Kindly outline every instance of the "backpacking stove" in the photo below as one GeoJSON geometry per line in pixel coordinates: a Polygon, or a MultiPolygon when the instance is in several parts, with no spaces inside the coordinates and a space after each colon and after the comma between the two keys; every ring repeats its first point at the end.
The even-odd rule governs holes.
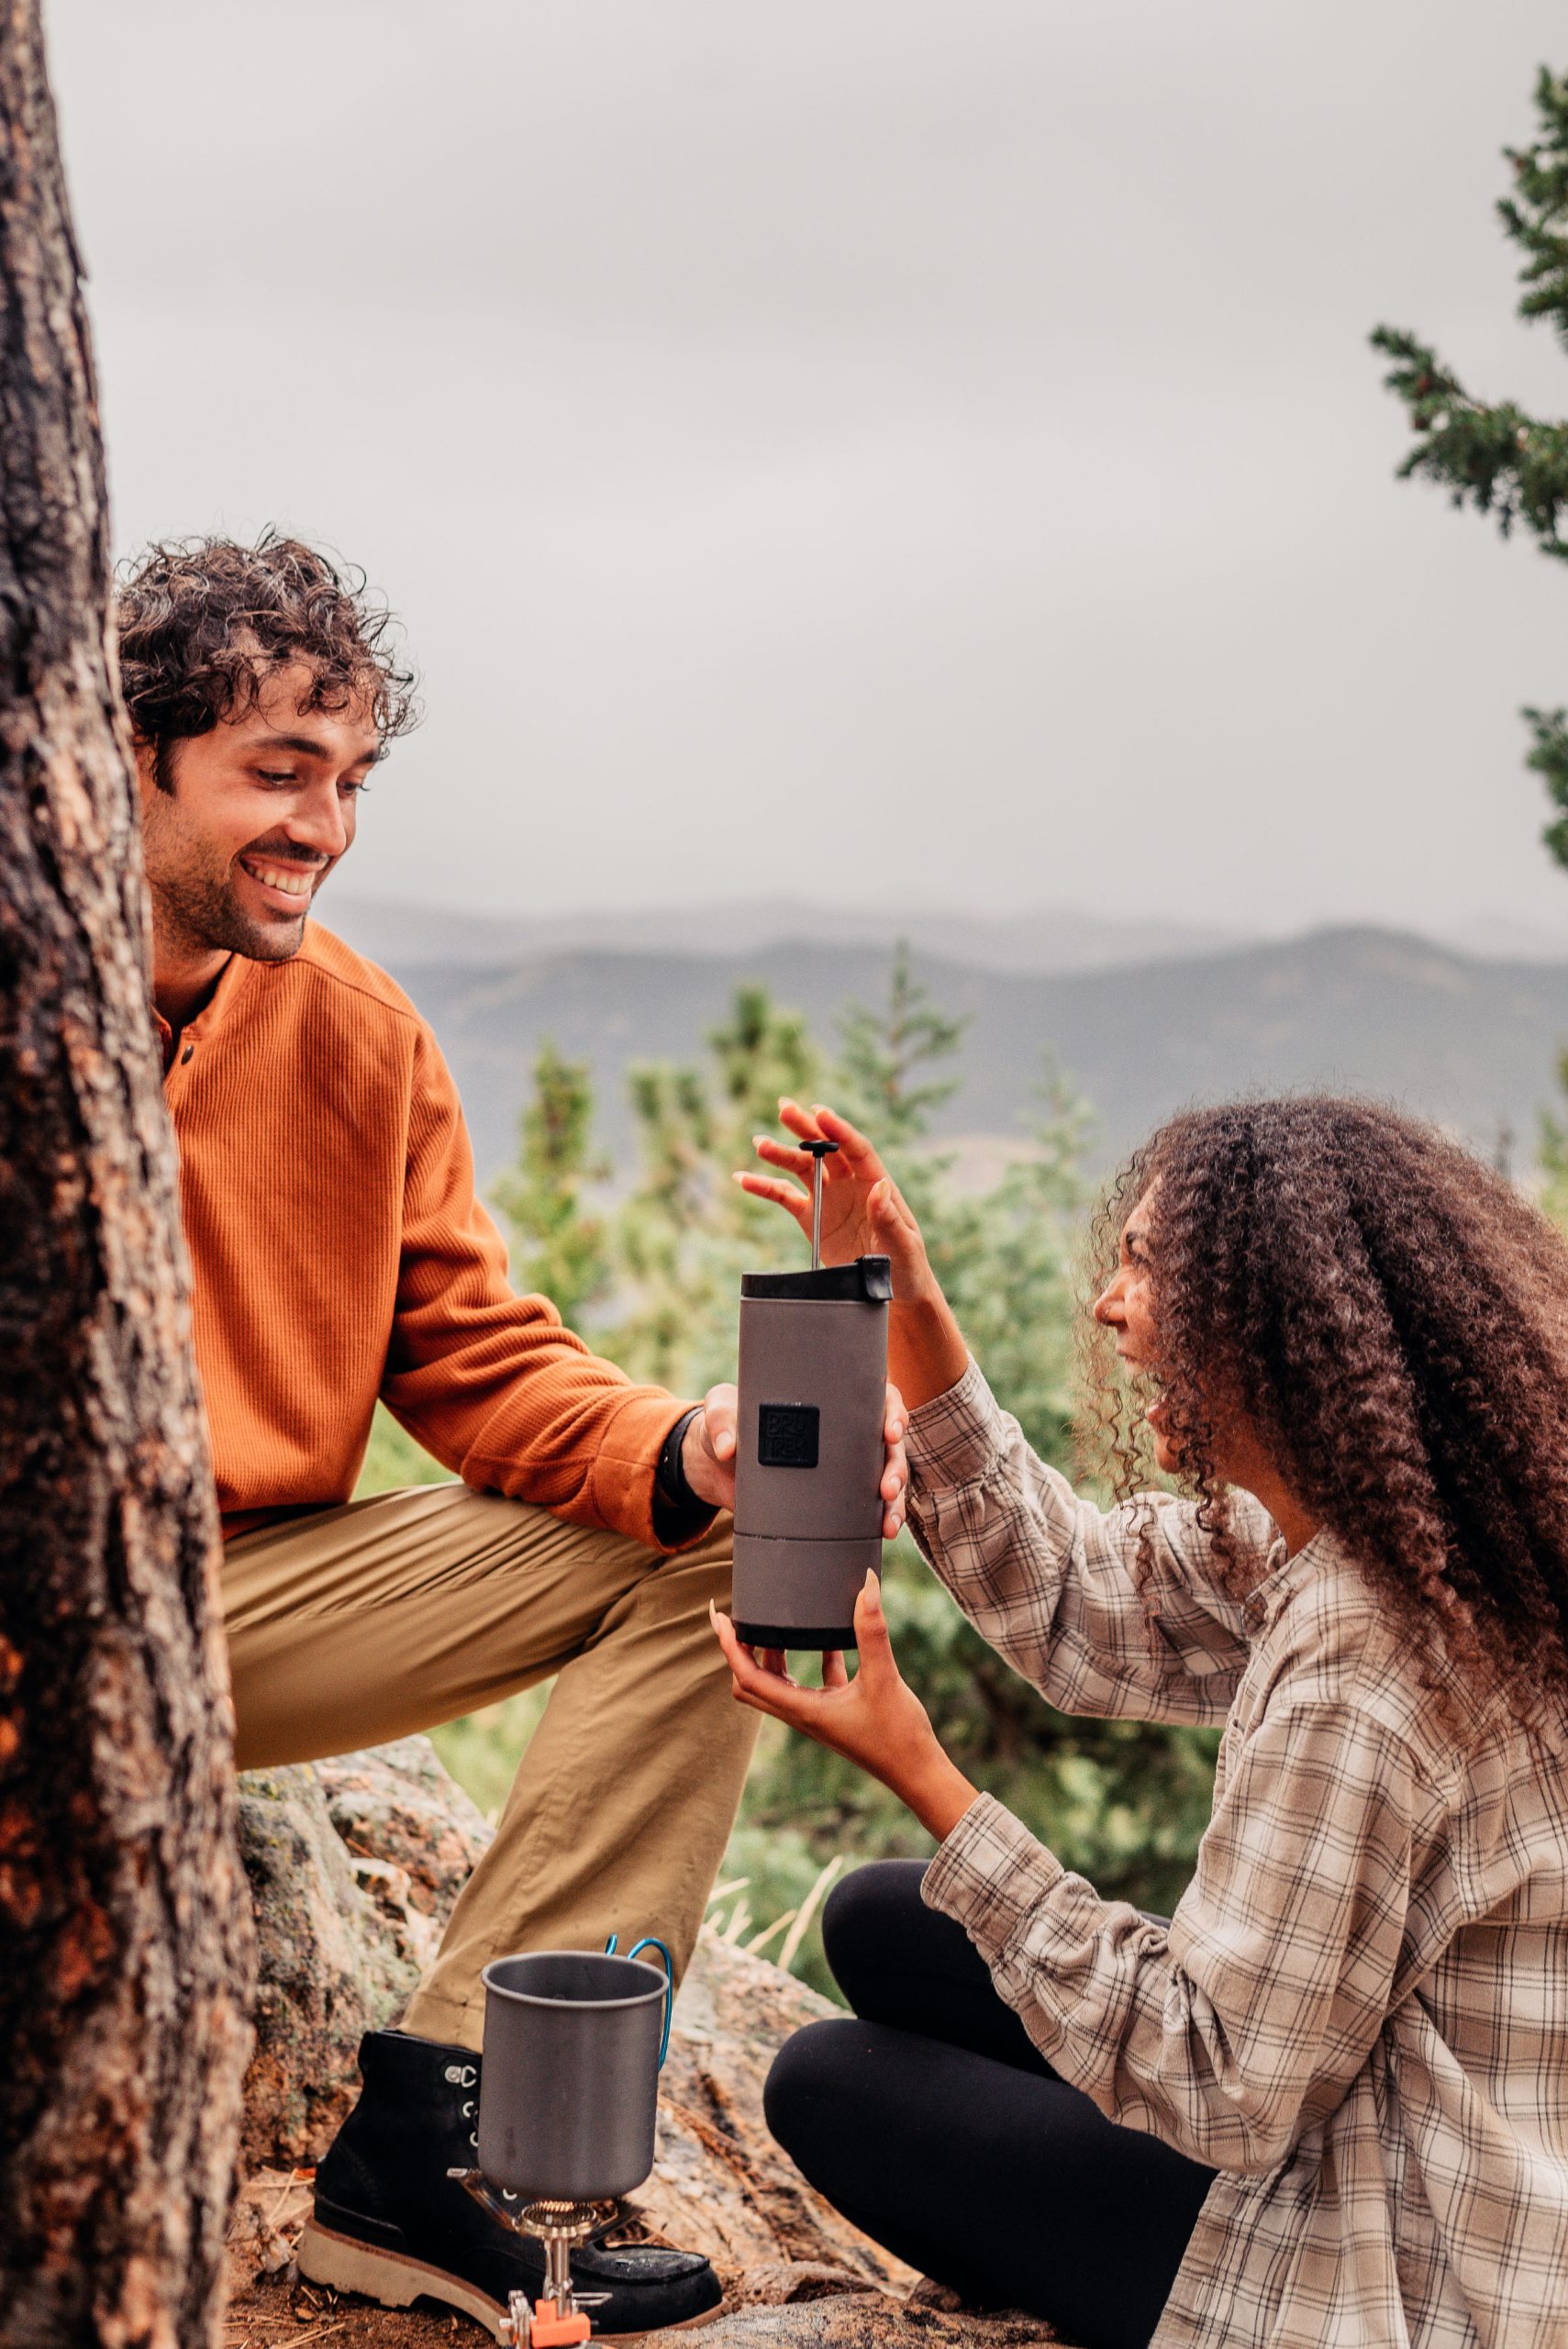
{"type": "Polygon", "coordinates": [[[613,2204],[539,2199],[518,2207],[516,2199],[503,2196],[480,2169],[453,2168],[447,2175],[460,2182],[488,2213],[514,2233],[541,2241],[545,2250],[545,2275],[539,2299],[531,2309],[522,2291],[512,2291],[499,2337],[506,2349],[567,2349],[590,2338],[593,2324],[587,2311],[605,2303],[607,2293],[579,2293],[571,2282],[572,2248],[593,2235],[612,2213],[613,2204]]]}

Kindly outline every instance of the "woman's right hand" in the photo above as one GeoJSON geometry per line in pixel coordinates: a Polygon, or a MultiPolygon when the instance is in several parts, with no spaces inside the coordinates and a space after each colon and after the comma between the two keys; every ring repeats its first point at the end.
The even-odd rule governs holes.
{"type": "MultiPolygon", "coordinates": [[[[919,1303],[938,1293],[917,1223],[871,1143],[851,1123],[820,1104],[808,1110],[786,1097],[780,1100],[780,1123],[801,1141],[827,1140],[838,1146],[823,1162],[821,1252],[824,1264],[839,1264],[871,1252],[890,1257],[895,1297],[901,1303],[919,1303]]],[[[806,1151],[759,1134],[753,1141],[758,1156],[779,1174],[774,1178],[747,1169],[733,1178],[751,1195],[784,1208],[809,1240],[812,1230],[813,1157],[806,1151]]]]}
{"type": "MultiPolygon", "coordinates": [[[[837,1150],[823,1160],[821,1248],[824,1264],[838,1264],[872,1252],[890,1258],[894,1297],[889,1330],[889,1363],[892,1375],[910,1411],[948,1390],[963,1375],[968,1357],[962,1336],[929,1264],[918,1224],[869,1141],[849,1121],[819,1104],[809,1111],[787,1097],[780,1099],[780,1122],[800,1141],[830,1140],[837,1150]]],[[[811,1235],[813,1159],[806,1150],[758,1135],[754,1148],[776,1175],[742,1171],[734,1178],[748,1193],[785,1208],[808,1240],[811,1235]]]]}

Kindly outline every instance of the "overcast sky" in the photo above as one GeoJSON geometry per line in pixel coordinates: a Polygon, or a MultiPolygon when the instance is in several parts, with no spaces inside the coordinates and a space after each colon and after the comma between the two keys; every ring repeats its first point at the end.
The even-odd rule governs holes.
{"type": "Polygon", "coordinates": [[[1379,318],[1419,327],[1476,386],[1568,410],[1568,356],[1514,317],[1513,262],[1492,215],[1540,60],[1568,65],[1568,19],[1539,0],[46,0],[57,92],[99,351],[117,539],[283,523],[359,561],[406,617],[428,718],[378,779],[343,885],[503,910],[780,896],[1013,910],[1050,902],[1274,929],[1341,916],[1432,925],[1497,911],[1568,934],[1568,883],[1540,850],[1541,794],[1521,765],[1520,702],[1568,700],[1568,571],[1391,476],[1406,436],[1364,337],[1379,318]]]}

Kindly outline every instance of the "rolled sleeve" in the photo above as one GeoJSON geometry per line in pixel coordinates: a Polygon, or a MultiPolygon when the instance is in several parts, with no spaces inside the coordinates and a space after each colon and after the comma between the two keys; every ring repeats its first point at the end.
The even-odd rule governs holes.
{"type": "Polygon", "coordinates": [[[1065,1873],[1060,1861],[992,1796],[982,1793],[950,1834],[928,1867],[921,1886],[924,1903],[960,1922],[988,1965],[999,1960],[1016,1935],[1029,1924],[1040,1906],[1065,1873]]]}
{"type": "Polygon", "coordinates": [[[927,1491],[951,1490],[979,1480],[994,1471],[1000,1458],[998,1408],[978,1366],[971,1357],[961,1379],[943,1394],[917,1408],[910,1415],[906,1439],[912,1475],[927,1491]]]}

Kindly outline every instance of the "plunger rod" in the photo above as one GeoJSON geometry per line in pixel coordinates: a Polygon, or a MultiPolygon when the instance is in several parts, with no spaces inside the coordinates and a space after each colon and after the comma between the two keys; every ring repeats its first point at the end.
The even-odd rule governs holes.
{"type": "Polygon", "coordinates": [[[813,1161],[812,1215],[812,1271],[820,1269],[820,1250],[823,1174],[823,1162],[826,1156],[836,1152],[840,1146],[829,1141],[817,1140],[806,1142],[803,1147],[811,1154],[813,1161]]]}

